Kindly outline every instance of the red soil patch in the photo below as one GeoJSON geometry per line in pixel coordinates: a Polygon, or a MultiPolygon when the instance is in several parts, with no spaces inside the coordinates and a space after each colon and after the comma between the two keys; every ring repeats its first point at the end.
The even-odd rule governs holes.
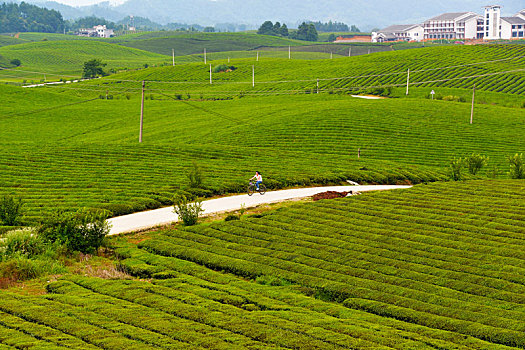
{"type": "Polygon", "coordinates": [[[351,192],[341,192],[330,191],[326,192],[317,194],[312,197],[314,201],[318,201],[320,200],[327,199],[344,198],[348,196],[348,194],[351,194],[351,192]]]}

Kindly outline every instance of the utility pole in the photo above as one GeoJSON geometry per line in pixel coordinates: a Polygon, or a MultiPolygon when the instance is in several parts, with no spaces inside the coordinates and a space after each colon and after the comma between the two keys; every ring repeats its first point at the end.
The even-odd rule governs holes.
{"type": "Polygon", "coordinates": [[[289,59],[291,59],[291,45],[289,45],[289,59]]]}
{"type": "Polygon", "coordinates": [[[145,81],[142,81],[142,96],[141,109],[140,122],[139,139],[139,143],[142,143],[143,128],[143,124],[144,106],[145,88],[145,81]]]}
{"type": "Polygon", "coordinates": [[[175,58],[174,49],[172,49],[172,56],[173,66],[175,66],[175,58]]]}
{"type": "Polygon", "coordinates": [[[204,48],[204,63],[207,64],[207,57],[206,48],[204,48]]]}
{"type": "Polygon", "coordinates": [[[330,55],[330,59],[333,59],[333,52],[331,52],[330,55]]]}
{"type": "Polygon", "coordinates": [[[252,65],[252,87],[255,87],[255,72],[254,65],[252,65]]]}
{"type": "Polygon", "coordinates": [[[214,83],[212,81],[212,64],[210,64],[210,70],[209,68],[210,78],[210,84],[214,83]]]}
{"type": "Polygon", "coordinates": [[[228,63],[230,63],[230,57],[228,57],[228,63]]]}
{"type": "Polygon", "coordinates": [[[474,83],[473,91],[472,102],[471,113],[470,124],[473,124],[474,108],[475,98],[476,86],[474,83]]]}
{"type": "Polygon", "coordinates": [[[351,57],[352,48],[350,46],[349,51],[349,57],[351,57]]]}
{"type": "Polygon", "coordinates": [[[371,51],[370,47],[368,50],[368,55],[370,55],[371,51]]]}
{"type": "Polygon", "coordinates": [[[259,51],[257,51],[257,58],[256,60],[258,63],[259,59],[259,51]]]}
{"type": "Polygon", "coordinates": [[[407,97],[409,95],[409,91],[410,75],[410,69],[408,69],[407,74],[407,80],[406,93],[407,97]]]}

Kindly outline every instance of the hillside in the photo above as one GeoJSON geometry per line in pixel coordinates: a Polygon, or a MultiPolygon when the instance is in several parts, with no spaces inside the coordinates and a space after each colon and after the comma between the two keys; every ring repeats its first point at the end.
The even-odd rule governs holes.
{"type": "MultiPolygon", "coordinates": [[[[58,80],[62,75],[66,78],[73,76],[77,77],[81,76],[84,62],[97,57],[107,64],[106,70],[114,68],[127,68],[134,69],[142,67],[146,64],[162,64],[169,61],[169,57],[135,49],[97,41],[87,40],[71,40],[67,41],[43,41],[0,47],[0,54],[9,59],[19,58],[23,65],[14,73],[9,73],[27,79],[42,79],[44,74],[33,74],[32,72],[48,73],[49,79],[58,80]]],[[[1,72],[0,77],[4,76],[5,72],[1,72]]]]}
{"type": "MultiPolygon", "coordinates": [[[[187,186],[186,175],[194,160],[202,165],[208,174],[221,174],[207,177],[204,194],[243,192],[246,178],[256,167],[266,174],[270,188],[344,181],[348,179],[366,183],[415,183],[447,179],[449,162],[453,158],[476,152],[490,156],[490,165],[482,176],[506,177],[508,166],[505,156],[524,151],[521,139],[507,137],[522,124],[522,110],[483,105],[476,109],[476,124],[469,126],[470,105],[443,101],[397,99],[374,101],[359,100],[340,95],[272,96],[221,101],[199,101],[199,96],[177,98],[168,96],[146,97],[144,143],[137,144],[140,101],[132,96],[138,91],[125,89],[118,94],[111,92],[112,100],[104,100],[105,90],[94,96],[94,100],[72,97],[70,93],[52,94],[52,87],[47,90],[26,90],[11,88],[8,99],[0,107],[0,112],[9,123],[0,131],[2,148],[0,178],[3,184],[0,193],[16,193],[26,201],[27,220],[34,220],[53,208],[83,207],[107,207],[116,215],[156,207],[170,202],[173,192],[178,188],[187,186]],[[360,148],[361,158],[356,157],[360,148]]],[[[76,94],[85,91],[63,89],[76,94]]]]}
{"type": "Polygon", "coordinates": [[[0,343],[9,346],[62,346],[86,349],[156,348],[160,347],[230,349],[258,348],[335,349],[500,349],[523,348],[524,297],[523,240],[525,233],[521,224],[525,212],[524,181],[475,181],[466,183],[419,185],[412,189],[383,193],[370,193],[344,199],[298,204],[229,222],[217,222],[189,228],[176,227],[112,239],[110,244],[117,252],[121,272],[120,279],[95,277],[115,268],[107,265],[96,271],[86,269],[81,275],[66,274],[47,283],[45,295],[31,295],[18,288],[3,293],[0,308],[0,343]]]}
{"type": "MultiPolygon", "coordinates": [[[[472,89],[475,83],[478,90],[519,94],[525,93],[525,72],[523,66],[525,62],[525,45],[481,45],[477,46],[449,46],[376,53],[369,55],[321,60],[273,59],[265,57],[266,52],[261,52],[261,58],[257,63],[253,52],[250,59],[236,60],[230,62],[236,69],[231,72],[213,74],[213,84],[209,83],[209,66],[202,64],[191,64],[163,67],[116,75],[104,80],[83,84],[95,90],[101,85],[105,89],[112,85],[121,87],[136,88],[140,81],[147,80],[150,91],[181,92],[197,91],[208,96],[237,96],[245,94],[258,94],[282,92],[310,93],[317,91],[317,79],[320,92],[355,92],[378,87],[406,87],[408,69],[410,69],[410,83],[412,87],[426,87],[429,92],[435,87],[472,89]],[[252,66],[255,70],[255,87],[252,86],[252,66]]],[[[225,54],[214,56],[222,59],[212,62],[213,67],[222,64],[227,64],[225,54]]],[[[282,56],[287,56],[288,52],[278,52],[282,56]]]]}
{"type": "Polygon", "coordinates": [[[166,55],[171,55],[174,48],[177,56],[189,55],[203,52],[204,48],[209,52],[234,51],[239,51],[252,50],[260,47],[269,46],[295,46],[306,45],[307,42],[295,40],[291,40],[277,37],[243,33],[207,33],[175,34],[169,32],[162,37],[154,37],[155,33],[138,36],[126,36],[113,39],[113,41],[125,46],[131,47],[166,55]]]}

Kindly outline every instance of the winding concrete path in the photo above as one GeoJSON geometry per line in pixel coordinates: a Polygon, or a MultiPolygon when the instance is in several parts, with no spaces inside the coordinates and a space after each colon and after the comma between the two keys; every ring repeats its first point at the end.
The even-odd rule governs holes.
{"type": "MultiPolygon", "coordinates": [[[[257,193],[250,197],[246,194],[208,200],[201,203],[204,210],[203,216],[223,212],[239,210],[243,206],[247,208],[255,207],[259,205],[309,197],[319,193],[330,191],[345,192],[353,191],[358,192],[377,191],[409,188],[412,186],[401,186],[389,185],[377,186],[373,185],[367,186],[345,186],[323,187],[295,189],[284,190],[268,192],[263,196],[257,193]]],[[[108,220],[111,225],[110,235],[114,235],[147,229],[162,225],[166,225],[178,221],[178,217],[173,211],[173,206],[159,209],[132,214],[113,218],[108,220]]]]}

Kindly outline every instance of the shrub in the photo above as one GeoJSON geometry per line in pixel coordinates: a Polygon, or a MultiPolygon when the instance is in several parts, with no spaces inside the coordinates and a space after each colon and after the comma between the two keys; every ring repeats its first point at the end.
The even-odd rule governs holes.
{"type": "Polygon", "coordinates": [[[22,209],[23,203],[20,197],[16,199],[11,196],[4,196],[0,203],[0,221],[4,224],[8,226],[15,226],[20,222],[20,218],[22,214],[22,209]]]}
{"type": "Polygon", "coordinates": [[[189,184],[190,188],[199,188],[202,186],[203,182],[203,175],[201,167],[194,161],[192,161],[192,167],[189,172],[187,176],[188,176],[189,184]]]}
{"type": "Polygon", "coordinates": [[[443,101],[447,101],[460,102],[464,102],[464,98],[463,101],[462,100],[462,98],[458,96],[454,96],[450,95],[451,96],[444,96],[442,99],[443,101]]]}
{"type": "Polygon", "coordinates": [[[0,241],[0,260],[6,260],[7,258],[19,255],[29,258],[31,258],[43,253],[45,250],[45,245],[42,239],[37,235],[35,230],[31,229],[25,229],[23,230],[18,230],[12,231],[6,234],[3,241],[0,241]]]}
{"type": "Polygon", "coordinates": [[[56,211],[44,221],[39,229],[39,233],[43,239],[50,242],[62,244],[72,251],[79,251],[85,253],[94,253],[102,244],[105,237],[109,232],[109,224],[105,221],[110,214],[104,210],[84,210],[73,212],[56,211]]]}
{"type": "Polygon", "coordinates": [[[184,226],[190,226],[195,225],[198,221],[199,215],[203,212],[202,205],[202,201],[195,201],[193,202],[187,198],[184,194],[180,193],[175,196],[174,201],[174,213],[176,213],[183,222],[184,226]]]}
{"type": "Polygon", "coordinates": [[[236,67],[234,66],[229,66],[224,64],[220,64],[222,65],[215,66],[212,71],[214,73],[226,72],[230,72],[236,70],[236,67]]]}
{"type": "Polygon", "coordinates": [[[486,165],[489,159],[489,157],[478,154],[476,154],[472,153],[472,154],[468,156],[465,158],[465,162],[468,167],[469,171],[470,174],[475,175],[477,174],[482,167],[486,165]]]}
{"type": "Polygon", "coordinates": [[[523,154],[515,154],[514,156],[510,156],[506,158],[508,159],[510,166],[510,175],[512,179],[525,179],[525,165],[523,159],[523,154]]]}
{"type": "Polygon", "coordinates": [[[461,174],[464,163],[464,160],[461,158],[454,158],[450,163],[450,168],[451,176],[452,180],[456,181],[460,181],[462,178],[462,174],[461,174]]]}
{"type": "Polygon", "coordinates": [[[228,215],[225,219],[225,221],[231,221],[240,220],[240,216],[233,214],[228,214],[228,215]]]}
{"type": "Polygon", "coordinates": [[[9,62],[13,65],[17,67],[18,67],[22,64],[21,63],[20,59],[13,59],[9,62]]]}

